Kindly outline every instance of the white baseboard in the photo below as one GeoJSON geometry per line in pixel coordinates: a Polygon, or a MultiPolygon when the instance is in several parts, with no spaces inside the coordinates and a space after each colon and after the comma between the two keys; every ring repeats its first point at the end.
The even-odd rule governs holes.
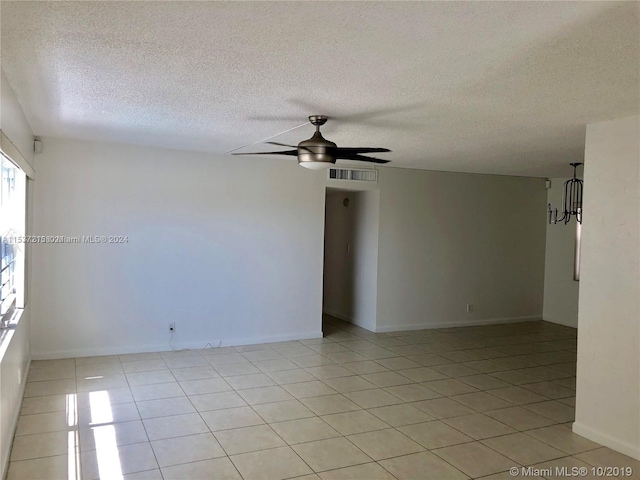
{"type": "Polygon", "coordinates": [[[397,331],[404,331],[445,328],[456,327],[475,326],[499,324],[513,323],[542,320],[540,316],[525,316],[521,317],[472,320],[456,321],[438,322],[418,324],[382,325],[376,327],[375,333],[383,333],[397,331]]]}
{"type": "Polygon", "coordinates": [[[365,323],[357,320],[358,319],[353,319],[352,318],[351,323],[359,327],[369,331],[374,332],[374,330],[375,329],[371,328],[371,325],[365,323]]]}
{"type": "Polygon", "coordinates": [[[572,429],[575,434],[576,434],[598,443],[637,460],[640,460],[640,445],[634,445],[611,436],[610,435],[593,429],[577,422],[573,422],[572,429]]]}
{"type": "MultiPolygon", "coordinates": [[[[171,346],[167,343],[163,344],[143,345],[114,346],[99,348],[75,349],[60,351],[32,352],[32,359],[37,360],[43,360],[63,358],[70,358],[92,356],[119,355],[137,353],[159,352],[172,350],[171,346]]],[[[273,343],[286,341],[301,340],[317,338],[322,338],[324,334],[320,331],[313,332],[242,338],[215,340],[209,342],[204,339],[198,342],[182,342],[176,341],[173,346],[175,350],[182,349],[202,349],[209,343],[215,347],[235,346],[265,343],[273,343]]]]}
{"type": "Polygon", "coordinates": [[[354,318],[328,309],[323,309],[323,313],[347,322],[352,323],[352,324],[373,332],[370,325],[361,322],[354,318]]]}

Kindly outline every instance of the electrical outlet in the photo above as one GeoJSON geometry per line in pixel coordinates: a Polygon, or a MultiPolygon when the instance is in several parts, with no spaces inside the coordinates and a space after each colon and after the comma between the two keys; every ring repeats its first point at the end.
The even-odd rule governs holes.
{"type": "Polygon", "coordinates": [[[467,304],[466,307],[466,312],[468,313],[472,313],[473,311],[473,304],[467,304]]]}
{"type": "Polygon", "coordinates": [[[175,333],[175,322],[170,322],[169,325],[169,332],[173,333],[174,331],[175,333]]]}

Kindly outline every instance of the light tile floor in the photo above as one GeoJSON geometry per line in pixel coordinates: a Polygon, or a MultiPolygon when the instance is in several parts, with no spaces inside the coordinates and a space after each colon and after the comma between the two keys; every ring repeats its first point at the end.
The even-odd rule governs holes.
{"type": "Polygon", "coordinates": [[[11,456],[8,480],[141,479],[209,480],[214,479],[274,480],[291,478],[332,480],[357,479],[437,480],[479,478],[510,479],[509,468],[526,466],[550,470],[528,478],[555,478],[555,467],[585,467],[592,479],[591,466],[631,467],[634,475],[623,478],[640,478],[640,463],[572,433],[570,427],[574,418],[576,349],[576,330],[545,322],[376,334],[329,317],[325,319],[325,338],[282,343],[115,356],[38,361],[32,363],[11,456]]]}

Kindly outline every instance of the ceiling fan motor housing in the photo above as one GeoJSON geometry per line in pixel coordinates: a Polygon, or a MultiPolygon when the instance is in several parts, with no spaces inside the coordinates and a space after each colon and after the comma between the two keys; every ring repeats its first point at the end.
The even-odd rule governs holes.
{"type": "Polygon", "coordinates": [[[307,163],[314,163],[335,164],[335,150],[338,146],[333,142],[329,141],[324,138],[318,130],[310,139],[303,141],[298,144],[298,161],[300,164],[307,163]]]}

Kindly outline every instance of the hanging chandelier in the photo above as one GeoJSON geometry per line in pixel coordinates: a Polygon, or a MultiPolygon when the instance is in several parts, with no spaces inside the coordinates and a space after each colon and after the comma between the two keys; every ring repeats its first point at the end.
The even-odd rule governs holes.
{"type": "Polygon", "coordinates": [[[577,168],[583,163],[569,163],[574,169],[573,178],[565,182],[563,196],[563,209],[561,217],[558,219],[558,209],[552,209],[551,204],[548,204],[548,220],[549,224],[555,224],[559,222],[569,223],[573,215],[580,225],[582,221],[583,181],[577,178],[576,174],[577,168]]]}

